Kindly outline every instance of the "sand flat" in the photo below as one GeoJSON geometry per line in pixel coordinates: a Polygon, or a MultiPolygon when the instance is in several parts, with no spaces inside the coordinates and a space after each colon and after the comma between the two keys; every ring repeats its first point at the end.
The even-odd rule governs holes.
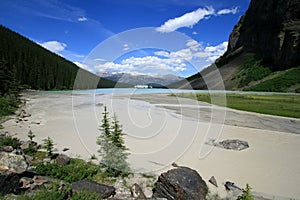
{"type": "Polygon", "coordinates": [[[93,154],[97,155],[96,137],[100,134],[99,127],[104,103],[108,108],[110,114],[116,112],[126,134],[126,145],[130,148],[131,154],[129,160],[134,170],[138,172],[152,172],[159,173],[170,168],[172,162],[196,169],[207,182],[213,174],[220,185],[229,180],[234,182],[239,186],[244,187],[246,183],[250,184],[254,191],[279,196],[294,198],[300,197],[298,186],[300,179],[300,134],[294,134],[299,132],[300,121],[297,119],[269,116],[233,110],[227,111],[223,123],[221,123],[224,112],[218,108],[217,115],[222,117],[212,117],[209,111],[213,108],[209,104],[187,99],[178,99],[162,94],[148,95],[111,95],[59,93],[25,94],[30,100],[26,105],[25,110],[32,115],[25,121],[17,123],[12,119],[3,123],[4,130],[23,139],[27,139],[27,134],[30,128],[36,135],[35,141],[40,142],[49,135],[55,142],[58,153],[64,148],[69,148],[66,154],[87,159],[93,154]],[[211,147],[204,143],[210,138],[219,139],[238,139],[248,141],[250,148],[240,152],[211,147]],[[233,120],[235,124],[231,124],[233,120]]]}

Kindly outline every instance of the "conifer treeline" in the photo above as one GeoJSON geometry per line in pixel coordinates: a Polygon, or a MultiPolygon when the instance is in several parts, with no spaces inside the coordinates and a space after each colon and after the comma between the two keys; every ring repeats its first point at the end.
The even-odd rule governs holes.
{"type": "MultiPolygon", "coordinates": [[[[24,37],[0,25],[0,60],[7,63],[11,70],[16,74],[16,78],[21,85],[26,85],[33,89],[47,90],[58,89],[56,90],[67,89],[73,89],[74,82],[79,68],[73,63],[49,51],[24,37]]],[[[91,89],[97,87],[115,87],[115,82],[102,79],[99,82],[99,77],[82,69],[81,73],[81,77],[80,81],[77,81],[76,89],[91,89]]]]}

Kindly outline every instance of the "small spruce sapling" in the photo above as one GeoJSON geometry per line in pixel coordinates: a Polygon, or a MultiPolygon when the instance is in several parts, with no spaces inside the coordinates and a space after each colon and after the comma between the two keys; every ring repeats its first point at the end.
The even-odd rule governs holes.
{"type": "Polygon", "coordinates": [[[54,144],[51,138],[50,137],[46,137],[48,138],[44,140],[44,149],[47,151],[47,155],[50,157],[52,157],[53,153],[53,150],[54,144]]]}
{"type": "Polygon", "coordinates": [[[33,142],[33,138],[35,138],[35,137],[34,133],[30,130],[29,129],[28,135],[27,135],[31,142],[32,143],[33,142]]]}

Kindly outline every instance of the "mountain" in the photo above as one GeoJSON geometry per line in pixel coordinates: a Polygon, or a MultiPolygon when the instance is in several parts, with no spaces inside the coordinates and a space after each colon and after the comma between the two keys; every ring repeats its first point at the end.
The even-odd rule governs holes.
{"type": "MultiPolygon", "coordinates": [[[[102,79],[94,74],[91,73],[80,68],[73,63],[56,54],[51,52],[17,33],[10,30],[0,25],[0,74],[7,73],[7,69],[9,69],[11,74],[22,87],[44,90],[50,90],[71,89],[75,86],[76,89],[92,89],[98,87],[113,87],[117,84],[110,80],[102,79]]],[[[1,79],[2,83],[6,81],[1,79]]],[[[121,87],[125,85],[117,85],[121,87]]],[[[6,80],[11,80],[11,78],[6,80]]]]}
{"type": "MultiPolygon", "coordinates": [[[[296,92],[300,90],[299,68],[300,64],[300,0],[252,0],[246,13],[240,19],[233,29],[229,37],[229,42],[227,50],[224,55],[217,59],[216,64],[222,77],[226,89],[231,90],[247,90],[270,91],[281,91],[296,92]]],[[[215,66],[213,65],[200,72],[201,78],[193,76],[187,78],[188,83],[195,89],[207,89],[204,79],[209,80],[206,77],[210,76],[215,66]]],[[[176,87],[184,87],[184,85],[177,84],[176,87]]]]}
{"type": "Polygon", "coordinates": [[[134,75],[127,73],[115,73],[105,72],[101,74],[99,74],[100,76],[105,78],[116,82],[125,83],[133,85],[150,85],[156,87],[162,87],[170,84],[185,79],[182,77],[176,76],[171,74],[163,75],[157,75],[153,76],[147,75],[134,75]]]}

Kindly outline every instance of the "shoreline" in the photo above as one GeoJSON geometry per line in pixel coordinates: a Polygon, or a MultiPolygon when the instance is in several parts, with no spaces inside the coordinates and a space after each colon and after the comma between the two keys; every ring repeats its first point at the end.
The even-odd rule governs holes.
{"type": "MultiPolygon", "coordinates": [[[[182,100],[160,94],[152,95],[128,96],[123,94],[117,95],[94,95],[84,94],[80,95],[62,94],[27,94],[30,100],[25,106],[26,112],[32,115],[25,121],[15,123],[15,117],[3,123],[4,129],[0,132],[7,132],[27,141],[27,134],[30,128],[36,136],[35,140],[39,143],[49,135],[56,144],[57,152],[62,153],[63,148],[71,149],[64,153],[72,157],[78,157],[88,160],[92,154],[98,155],[97,151],[96,138],[100,133],[99,128],[104,103],[107,107],[110,114],[116,113],[126,135],[125,139],[126,145],[130,148],[131,154],[129,161],[134,167],[136,172],[151,171],[157,174],[171,168],[171,163],[175,161],[178,165],[186,166],[196,169],[205,180],[212,191],[224,196],[224,189],[221,184],[228,180],[235,182],[237,186],[244,187],[248,182],[255,192],[271,194],[277,197],[284,196],[291,198],[296,198],[300,196],[300,191],[296,187],[300,180],[300,175],[297,171],[300,167],[300,135],[287,132],[281,132],[269,130],[228,125],[218,127],[218,123],[214,123],[220,132],[215,135],[207,135],[221,139],[240,139],[249,142],[250,148],[239,152],[210,147],[204,144],[208,137],[204,136],[209,132],[211,124],[206,121],[201,121],[189,118],[186,114],[194,115],[193,110],[181,107],[182,113],[173,114],[177,111],[167,109],[157,103],[188,105],[195,105],[189,100],[182,100]],[[217,190],[207,182],[211,176],[215,176],[220,186],[217,190]],[[207,149],[211,150],[209,154],[199,160],[199,152],[207,149]]],[[[239,118],[245,117],[244,113],[240,113],[239,118]]],[[[209,105],[200,103],[201,106],[208,107],[209,105]]]]}

